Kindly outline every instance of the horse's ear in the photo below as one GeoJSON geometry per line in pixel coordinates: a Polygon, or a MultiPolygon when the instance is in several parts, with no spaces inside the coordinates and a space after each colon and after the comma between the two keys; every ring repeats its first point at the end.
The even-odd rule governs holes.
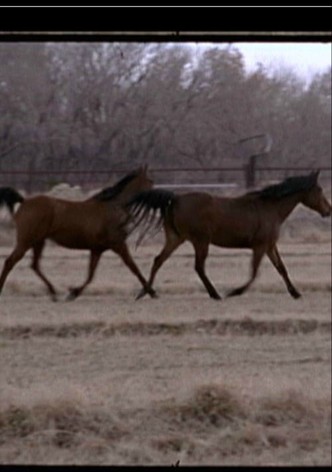
{"type": "Polygon", "coordinates": [[[320,170],[315,170],[317,171],[313,171],[310,175],[316,183],[318,181],[319,173],[320,175],[320,170]]]}

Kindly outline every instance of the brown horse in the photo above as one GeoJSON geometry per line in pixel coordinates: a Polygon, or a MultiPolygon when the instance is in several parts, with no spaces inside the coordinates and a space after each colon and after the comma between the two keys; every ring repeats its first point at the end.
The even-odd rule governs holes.
{"type": "MultiPolygon", "coordinates": [[[[317,183],[319,172],[315,172],[305,176],[290,177],[280,183],[233,198],[216,197],[206,193],[189,193],[177,195],[169,191],[154,189],[143,192],[134,197],[129,204],[130,210],[135,227],[144,222],[147,230],[153,223],[159,228],[163,224],[165,233],[165,244],[161,252],[154,260],[148,283],[151,289],[157,272],[162,265],[179,246],[187,240],[192,243],[195,253],[195,269],[211,298],[220,299],[220,296],[206,274],[204,265],[208,254],[209,244],[227,248],[249,248],[253,250],[251,276],[247,283],[229,292],[228,297],[243,294],[255,280],[262,258],[266,254],[285,282],[288,290],[292,297],[297,298],[301,295],[291,282],[276,245],[281,225],[299,202],[326,217],[331,214],[331,206],[317,183]],[[155,218],[159,210],[160,216],[155,218]]],[[[146,291],[142,290],[138,297],[145,295],[146,291]]]]}
{"type": "Polygon", "coordinates": [[[26,199],[15,190],[7,187],[0,189],[0,206],[6,205],[14,218],[17,230],[17,241],[14,250],[5,261],[0,278],[0,293],[10,271],[30,248],[33,252],[31,267],[46,285],[52,299],[56,301],[56,292],[54,287],[42,272],[40,266],[40,258],[47,238],[64,247],[74,249],[86,249],[90,251],[90,260],[87,278],[81,286],[70,289],[68,299],[74,299],[80,295],[87,285],[91,282],[100,259],[104,251],[111,249],[119,256],[141,283],[146,291],[153,297],[154,291],[148,287],[147,283],[131,256],[126,243],[127,232],[126,225],[129,214],[125,205],[138,192],[149,189],[153,186],[153,181],[147,176],[147,167],[143,167],[125,176],[113,186],[106,188],[84,201],[69,201],[44,195],[34,196],[26,199]],[[14,210],[16,203],[21,204],[16,212],[14,210]]]}

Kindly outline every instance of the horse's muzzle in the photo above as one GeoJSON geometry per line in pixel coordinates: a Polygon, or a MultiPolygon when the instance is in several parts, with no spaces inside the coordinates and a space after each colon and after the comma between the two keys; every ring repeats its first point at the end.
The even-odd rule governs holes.
{"type": "Polygon", "coordinates": [[[331,216],[331,207],[327,208],[327,209],[322,211],[321,214],[322,217],[325,218],[331,216]]]}

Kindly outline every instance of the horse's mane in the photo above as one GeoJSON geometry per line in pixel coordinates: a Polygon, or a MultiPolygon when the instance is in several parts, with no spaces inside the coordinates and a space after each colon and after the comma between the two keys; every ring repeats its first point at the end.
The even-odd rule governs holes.
{"type": "Polygon", "coordinates": [[[313,174],[309,174],[311,175],[289,177],[280,183],[268,186],[260,190],[249,192],[247,195],[255,196],[263,200],[268,200],[279,199],[297,193],[310,190],[316,183],[316,176],[313,174]]]}
{"type": "Polygon", "coordinates": [[[115,184],[113,186],[107,187],[103,189],[92,197],[94,199],[100,201],[108,201],[113,199],[120,194],[127,185],[138,175],[138,171],[136,170],[128,174],[120,180],[115,184]]]}

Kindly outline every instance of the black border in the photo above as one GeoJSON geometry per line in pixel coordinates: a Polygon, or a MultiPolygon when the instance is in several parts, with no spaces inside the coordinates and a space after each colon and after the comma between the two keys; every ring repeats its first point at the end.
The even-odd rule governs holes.
{"type": "Polygon", "coordinates": [[[207,7],[90,7],[0,7],[0,39],[14,40],[27,39],[34,40],[53,39],[71,40],[103,40],[110,37],[114,40],[141,40],[147,39],[183,41],[208,39],[212,41],[226,36],[247,38],[254,35],[256,39],[266,38],[279,40],[283,37],[295,39],[299,36],[318,39],[324,37],[326,42],[331,39],[331,8],[324,7],[207,7]]]}

